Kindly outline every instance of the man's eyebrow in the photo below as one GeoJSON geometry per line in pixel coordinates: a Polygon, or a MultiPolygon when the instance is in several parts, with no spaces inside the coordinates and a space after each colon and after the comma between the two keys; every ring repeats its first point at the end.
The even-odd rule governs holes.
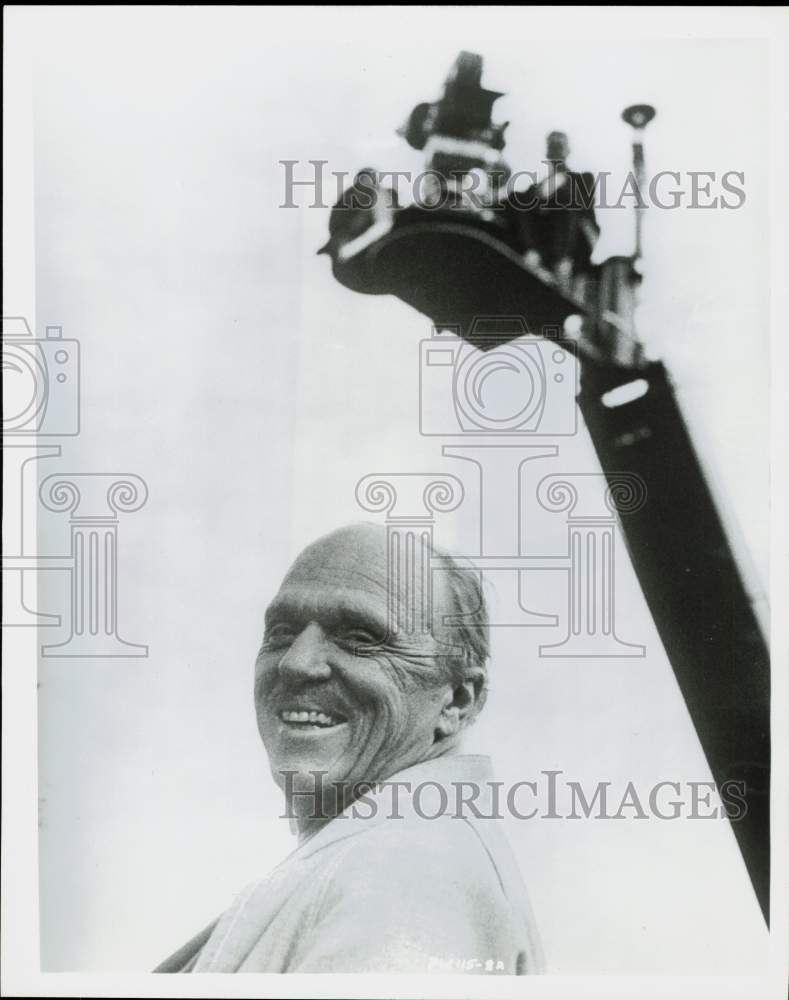
{"type": "Polygon", "coordinates": [[[276,596],[266,609],[264,619],[267,626],[277,621],[284,619],[290,619],[302,617],[300,603],[279,596],[276,596]]]}

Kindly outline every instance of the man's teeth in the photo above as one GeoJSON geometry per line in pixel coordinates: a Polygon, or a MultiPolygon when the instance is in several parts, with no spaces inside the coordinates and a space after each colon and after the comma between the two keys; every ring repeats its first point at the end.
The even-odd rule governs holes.
{"type": "Polygon", "coordinates": [[[286,710],[281,712],[281,717],[284,722],[295,723],[303,723],[322,726],[335,726],[339,724],[340,720],[328,714],[317,711],[292,711],[286,710]]]}

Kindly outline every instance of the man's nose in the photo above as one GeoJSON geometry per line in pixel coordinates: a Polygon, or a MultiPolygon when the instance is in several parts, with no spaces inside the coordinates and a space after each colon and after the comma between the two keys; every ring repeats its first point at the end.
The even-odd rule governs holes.
{"type": "Polygon", "coordinates": [[[327,645],[323,630],[316,622],[310,622],[297,636],[279,662],[278,669],[282,677],[293,681],[302,680],[319,680],[328,679],[331,675],[331,668],[326,659],[327,645]]]}

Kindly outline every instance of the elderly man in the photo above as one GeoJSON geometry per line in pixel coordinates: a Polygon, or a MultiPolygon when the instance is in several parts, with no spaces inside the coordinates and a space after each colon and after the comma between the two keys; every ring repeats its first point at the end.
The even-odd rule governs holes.
{"type": "Polygon", "coordinates": [[[247,888],[223,916],[156,969],[162,972],[490,972],[521,974],[541,971],[540,950],[521,877],[491,809],[488,759],[460,754],[462,736],[484,703],[487,682],[488,632],[483,596],[476,577],[439,552],[428,553],[443,569],[423,575],[424,583],[394,569],[385,529],[355,524],[312,543],[295,561],[266,614],[265,638],[256,663],[254,694],[258,725],[275,780],[282,788],[300,834],[298,848],[265,879],[247,888]]]}

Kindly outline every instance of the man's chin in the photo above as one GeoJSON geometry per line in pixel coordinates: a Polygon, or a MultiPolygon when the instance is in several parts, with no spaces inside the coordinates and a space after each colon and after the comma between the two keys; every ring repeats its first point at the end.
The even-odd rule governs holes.
{"type": "Polygon", "coordinates": [[[350,762],[347,761],[347,745],[343,745],[331,753],[317,752],[308,748],[302,748],[296,753],[291,747],[289,752],[271,755],[271,768],[274,779],[280,788],[288,795],[293,790],[300,795],[316,793],[320,796],[322,787],[330,787],[335,784],[341,785],[349,781],[350,762]]]}

